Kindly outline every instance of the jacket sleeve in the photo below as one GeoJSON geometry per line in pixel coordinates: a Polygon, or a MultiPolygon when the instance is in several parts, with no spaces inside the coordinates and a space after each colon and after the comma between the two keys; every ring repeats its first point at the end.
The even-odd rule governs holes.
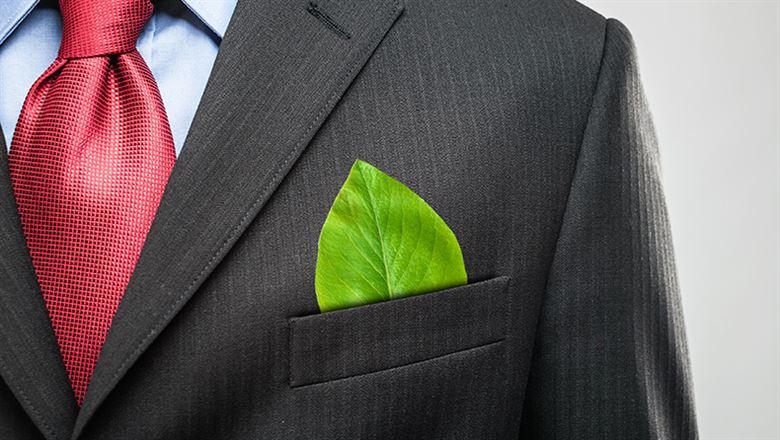
{"type": "Polygon", "coordinates": [[[608,19],[600,72],[568,199],[540,316],[521,423],[521,439],[697,439],[688,355],[666,207],[660,180],[656,136],[639,77],[634,45],[629,31],[618,21],[608,19]]]}

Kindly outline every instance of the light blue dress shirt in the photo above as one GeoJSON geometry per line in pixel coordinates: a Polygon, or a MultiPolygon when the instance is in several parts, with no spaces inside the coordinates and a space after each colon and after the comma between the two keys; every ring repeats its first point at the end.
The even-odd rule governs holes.
{"type": "MultiPolygon", "coordinates": [[[[158,0],[155,4],[155,12],[138,39],[137,48],[149,67],[157,82],[170,123],[177,155],[182,147],[207,81],[223,35],[238,0],[158,0]]],[[[58,52],[62,29],[61,17],[56,0],[0,0],[0,125],[9,149],[17,120],[29,88],[54,60],[58,52]]]]}

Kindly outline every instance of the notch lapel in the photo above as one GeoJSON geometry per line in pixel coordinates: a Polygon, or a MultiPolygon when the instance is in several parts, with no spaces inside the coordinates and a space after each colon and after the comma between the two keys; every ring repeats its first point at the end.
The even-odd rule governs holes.
{"type": "Polygon", "coordinates": [[[0,374],[21,405],[47,440],[61,440],[68,439],[76,418],[77,407],[40,289],[23,235],[10,180],[5,141],[0,129],[0,374]]]}
{"type": "Polygon", "coordinates": [[[401,12],[403,7],[395,0],[323,0],[316,3],[302,0],[240,0],[227,31],[206,89],[181,155],[175,166],[138,263],[116,315],[92,378],[72,436],[78,438],[88,421],[123,376],[211,273],[264,205],[401,12]]]}

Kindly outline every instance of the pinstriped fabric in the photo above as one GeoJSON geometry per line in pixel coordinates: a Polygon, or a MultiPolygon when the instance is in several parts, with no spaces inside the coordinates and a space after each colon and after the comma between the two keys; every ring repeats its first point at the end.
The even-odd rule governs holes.
{"type": "MultiPolygon", "coordinates": [[[[353,35],[347,42],[306,11],[308,2],[240,1],[169,191],[119,312],[75,426],[61,421],[63,435],[51,438],[97,439],[297,439],[446,440],[695,438],[691,393],[671,260],[663,249],[668,247],[653,152],[644,110],[636,98],[633,53],[618,22],[610,22],[570,0],[518,1],[453,0],[446,2],[409,1],[390,30],[392,0],[347,0],[317,3],[353,35]],[[462,323],[465,303],[448,294],[418,298],[426,304],[384,303],[378,311],[356,309],[344,317],[320,315],[312,289],[317,239],[331,202],[356,156],[385,167],[418,189],[458,234],[472,282],[508,275],[506,299],[493,296],[479,282],[467,288],[480,297],[472,337],[507,330],[504,341],[460,351],[472,345],[447,326],[462,323]],[[309,316],[307,330],[291,328],[291,317],[309,316]],[[328,355],[328,364],[314,360],[312,348],[328,355]],[[365,333],[352,331],[363,321],[365,333]]],[[[17,440],[39,437],[14,408],[19,405],[4,383],[23,384],[18,373],[0,384],[0,431],[17,440]]],[[[0,335],[1,354],[21,352],[19,340],[0,335]]],[[[33,315],[23,308],[3,306],[20,322],[33,315]]]]}
{"type": "Polygon", "coordinates": [[[626,129],[620,131],[623,137],[621,143],[631,150],[624,160],[622,181],[634,185],[626,185],[631,191],[626,191],[631,225],[630,235],[635,241],[637,256],[632,259],[632,274],[638,285],[633,312],[635,356],[640,394],[644,399],[647,428],[655,438],[686,439],[696,436],[692,402],[682,397],[691,395],[687,345],[679,295],[679,290],[667,210],[660,178],[661,174],[655,130],[641,82],[632,38],[628,30],[618,22],[612,31],[616,42],[613,47],[625,61],[624,93],[620,97],[620,107],[626,110],[626,129]]]}
{"type": "Polygon", "coordinates": [[[542,311],[523,418],[523,433],[530,438],[561,439],[579,438],[628,439],[697,439],[686,342],[666,208],[661,185],[657,144],[651,118],[640,81],[634,45],[630,33],[620,22],[608,19],[600,75],[569,196],[542,311]]]}
{"type": "Polygon", "coordinates": [[[9,160],[11,179],[27,244],[77,402],[81,403],[114,315],[132,273],[175,159],[172,137],[158,89],[148,68],[135,47],[135,41],[153,10],[148,0],[99,1],[89,0],[61,0],[60,5],[66,23],[59,57],[32,87],[25,102],[12,142],[9,160]]]}

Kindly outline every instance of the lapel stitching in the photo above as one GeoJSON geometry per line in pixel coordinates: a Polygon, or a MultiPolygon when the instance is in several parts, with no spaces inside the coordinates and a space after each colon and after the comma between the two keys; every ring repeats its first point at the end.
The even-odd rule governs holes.
{"type": "MultiPolygon", "coordinates": [[[[319,122],[321,117],[342,94],[340,89],[332,94],[307,127],[300,139],[295,143],[295,147],[287,155],[261,190],[261,194],[244,214],[237,225],[195,278],[176,299],[155,324],[153,329],[139,343],[131,355],[127,356],[110,380],[115,381],[130,360],[134,358],[140,352],[147,341],[157,333],[157,328],[170,318],[171,313],[177,308],[188,295],[189,291],[197,285],[205,273],[210,272],[214,264],[225,251],[230,248],[246,227],[249,221],[257,215],[254,211],[265,201],[272,186],[285,172],[292,159],[299,155],[301,145],[309,136],[311,131],[319,122]]],[[[364,60],[366,53],[375,45],[373,40],[369,40],[359,53],[361,56],[346,69],[347,73],[342,75],[338,83],[342,83],[348,79],[353,69],[364,60]]],[[[392,0],[393,6],[384,18],[385,22],[396,12],[400,5],[399,0],[392,0]]]]}
{"type": "Polygon", "coordinates": [[[21,408],[47,440],[65,439],[73,426],[77,410],[75,400],[66,375],[57,343],[29,255],[16,209],[12,186],[8,172],[6,144],[0,127],[0,232],[0,246],[4,247],[0,255],[0,351],[0,375],[10,393],[16,397],[21,408]]]}
{"type": "MultiPolygon", "coordinates": [[[[160,255],[142,252],[140,263],[143,274],[134,274],[117,315],[125,320],[133,316],[138,317],[145,306],[148,319],[139,324],[120,323],[112,327],[97,366],[93,379],[71,435],[71,439],[77,440],[93,415],[110,394],[124,375],[184,305],[195,293],[261,210],[305,148],[309,141],[366,62],[379,43],[385,36],[403,10],[403,4],[398,0],[376,0],[371,2],[356,1],[352,13],[364,13],[356,16],[370,26],[359,38],[352,38],[354,46],[350,48],[342,46],[346,40],[342,38],[326,41],[324,49],[332,50],[331,54],[320,58],[311,58],[311,63],[316,63],[326,69],[324,75],[308,77],[295,88],[286,88],[296,83],[282,83],[280,88],[272,98],[293,97],[295,103],[304,107],[296,109],[307,122],[304,128],[297,128],[286,139],[284,132],[272,133],[282,138],[263,139],[264,134],[256,129],[252,137],[261,136],[252,142],[282,142],[277,146],[290,149],[270,159],[269,172],[260,174],[265,181],[237,191],[234,196],[247,199],[248,206],[229,213],[230,217],[239,219],[231,228],[216,233],[214,243],[206,250],[202,244],[194,255],[188,253],[185,261],[177,268],[179,280],[169,270],[158,273],[157,269],[150,265],[158,258],[171,258],[170,252],[160,255]],[[185,282],[186,273],[195,273],[180,293],[175,296],[171,283],[185,282]],[[307,103],[300,93],[307,89],[310,93],[321,92],[310,98],[311,102],[307,103]],[[209,260],[196,272],[194,264],[201,258],[209,260]],[[159,305],[161,312],[151,309],[151,305],[159,305]],[[348,64],[340,64],[341,59],[351,60],[348,64]],[[372,10],[363,8],[373,8],[376,15],[371,15],[372,10]],[[148,316],[149,311],[157,316],[148,316]],[[127,298],[129,292],[133,298],[127,298]],[[328,90],[333,91],[326,96],[328,90]]],[[[157,252],[164,250],[160,246],[173,244],[173,253],[183,252],[188,239],[183,236],[170,235],[179,220],[171,215],[182,216],[182,203],[192,198],[194,189],[178,186],[176,192],[166,190],[162,204],[166,204],[164,214],[157,226],[153,225],[150,234],[152,238],[151,249],[157,252]],[[166,243],[164,237],[171,237],[172,243],[166,243]]],[[[179,186],[192,179],[193,173],[200,167],[207,166],[204,142],[212,143],[215,139],[201,138],[204,126],[196,139],[188,139],[189,148],[197,147],[186,157],[187,151],[183,151],[187,166],[171,176],[179,186]]],[[[205,225],[201,222],[185,226],[185,233],[190,235],[189,240],[203,237],[205,225]]],[[[194,122],[205,123],[225,102],[220,102],[217,107],[199,109],[194,122]]],[[[217,83],[224,88],[223,77],[216,81],[213,76],[209,81],[204,98],[214,99],[217,83]]],[[[300,14],[294,18],[296,24],[302,26],[312,26],[303,19],[312,16],[305,9],[307,3],[294,5],[301,8],[300,14]]],[[[270,110],[253,101],[252,107],[243,110],[253,112],[270,110]]],[[[222,67],[228,68],[238,54],[231,52],[230,61],[226,58],[222,60],[222,67]]],[[[285,10],[288,4],[281,2],[272,5],[270,13],[278,12],[273,9],[285,10]]],[[[231,208],[222,194],[217,201],[221,208],[231,208]]],[[[315,52],[295,54],[312,57],[321,53],[318,48],[315,52]]],[[[219,130],[224,132],[229,121],[221,121],[219,130]]],[[[249,148],[247,141],[237,141],[243,150],[249,148]]],[[[229,158],[231,154],[221,153],[222,160],[229,158]]],[[[201,202],[192,209],[205,209],[201,202]]],[[[280,121],[277,116],[271,123],[279,125],[280,121]]],[[[270,51],[271,47],[261,47],[261,50],[270,51]]],[[[230,159],[229,166],[236,163],[234,159],[230,159]]],[[[243,20],[240,26],[246,26],[248,22],[243,20]]],[[[234,44],[234,40],[228,36],[230,44],[234,44]]],[[[283,108],[283,114],[292,110],[283,108]]],[[[184,209],[184,215],[193,213],[184,209]]],[[[231,137],[226,142],[235,142],[231,137]]],[[[151,246],[148,239],[145,247],[151,246]]],[[[211,180],[214,174],[209,170],[211,180]]],[[[240,3],[237,12],[241,12],[240,3]]]]}
{"type": "MultiPolygon", "coordinates": [[[[56,438],[56,434],[51,426],[42,415],[22,388],[18,388],[16,392],[26,406],[34,415],[34,419],[39,425],[39,429],[42,429],[47,437],[56,438]]],[[[15,378],[15,376],[0,359],[0,365],[5,375],[10,378],[15,378]]]]}
{"type": "Polygon", "coordinates": [[[311,1],[307,7],[307,11],[316,18],[322,22],[338,36],[343,39],[348,40],[351,38],[351,34],[341,26],[325,11],[315,2],[311,1]]]}

